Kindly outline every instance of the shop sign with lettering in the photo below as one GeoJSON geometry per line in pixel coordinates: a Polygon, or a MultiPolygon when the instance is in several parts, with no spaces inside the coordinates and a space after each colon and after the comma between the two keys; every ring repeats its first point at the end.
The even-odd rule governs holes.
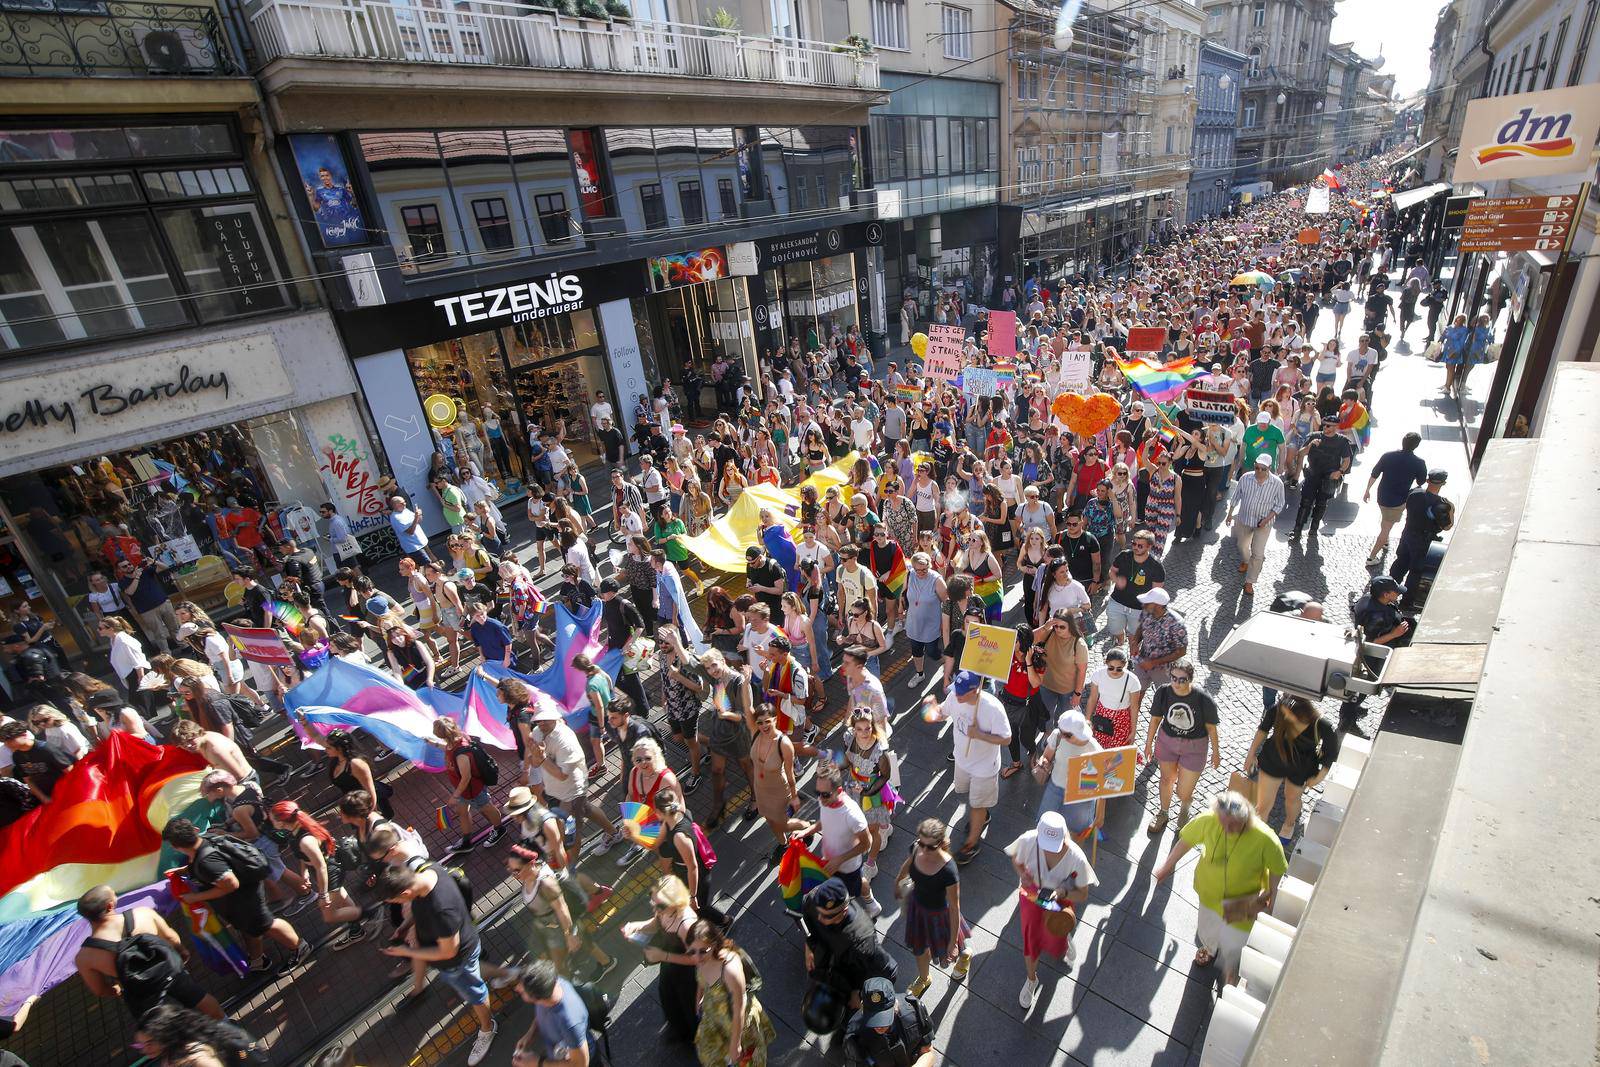
{"type": "Polygon", "coordinates": [[[765,271],[787,263],[815,260],[882,244],[884,237],[884,224],[876,220],[763,239],[756,242],[760,269],[765,271]]]}
{"type": "Polygon", "coordinates": [[[32,374],[0,384],[0,444],[11,461],[19,455],[50,454],[53,461],[73,458],[82,448],[111,437],[122,437],[293,393],[272,335],[264,334],[32,374]]]}

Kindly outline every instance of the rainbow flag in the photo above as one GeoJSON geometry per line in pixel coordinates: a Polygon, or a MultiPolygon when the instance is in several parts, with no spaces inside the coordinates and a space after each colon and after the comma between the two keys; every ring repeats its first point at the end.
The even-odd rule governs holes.
{"type": "Polygon", "coordinates": [[[973,578],[972,595],[976,597],[983,603],[988,621],[992,623],[998,622],[1002,613],[1003,591],[1002,581],[998,576],[984,579],[973,578]]]}
{"type": "MultiPolygon", "coordinates": [[[[225,974],[230,973],[242,977],[250,970],[249,958],[227,927],[220,920],[209,901],[196,904],[182,903],[181,908],[189,922],[192,935],[191,940],[203,962],[214,971],[225,974]]],[[[184,877],[181,869],[165,872],[171,896],[180,902],[182,896],[196,888],[184,877]]]]}
{"type": "Polygon", "coordinates": [[[1119,368],[1134,388],[1147,399],[1157,402],[1170,400],[1180,395],[1190,382],[1205,373],[1186,358],[1159,366],[1153,366],[1142,361],[1128,362],[1119,357],[1116,361],[1119,368]]]}
{"type": "Polygon", "coordinates": [[[435,823],[439,830],[446,832],[453,832],[454,826],[449,805],[440,805],[435,810],[435,823]]]}
{"type": "MultiPolygon", "coordinates": [[[[891,783],[886,782],[879,792],[875,794],[862,793],[859,805],[866,811],[882,805],[892,812],[902,799],[891,783]]],[[[853,781],[863,787],[871,780],[871,775],[864,776],[857,771],[852,763],[843,760],[841,755],[840,765],[846,766],[853,781]]]]}
{"type": "Polygon", "coordinates": [[[305,613],[291,602],[277,599],[267,601],[266,611],[292,636],[297,636],[306,621],[305,613]]]}
{"type": "Polygon", "coordinates": [[[869,471],[873,478],[877,478],[881,476],[882,472],[881,464],[877,457],[869,454],[865,457],[868,465],[869,471]]]}
{"type": "Polygon", "coordinates": [[[922,390],[917,386],[913,384],[902,384],[897,387],[896,391],[899,398],[903,401],[914,404],[920,401],[922,397],[922,390]]]}
{"type": "Polygon", "coordinates": [[[908,574],[903,551],[896,545],[894,549],[894,559],[888,572],[882,579],[882,583],[891,595],[898,597],[904,590],[908,574]]]}
{"type": "Polygon", "coordinates": [[[1339,414],[1337,425],[1340,432],[1353,432],[1359,445],[1364,448],[1368,445],[1370,438],[1370,418],[1366,408],[1357,401],[1350,401],[1343,406],[1339,414]]]}
{"type": "Polygon", "coordinates": [[[636,842],[647,848],[654,848],[660,839],[663,828],[652,806],[635,802],[624,802],[619,805],[624,826],[634,832],[636,842]]]}
{"type": "Polygon", "coordinates": [[[827,878],[822,861],[808,850],[799,838],[790,840],[778,866],[777,882],[783,898],[785,909],[794,914],[800,914],[802,899],[806,893],[822,884],[827,878]]]}

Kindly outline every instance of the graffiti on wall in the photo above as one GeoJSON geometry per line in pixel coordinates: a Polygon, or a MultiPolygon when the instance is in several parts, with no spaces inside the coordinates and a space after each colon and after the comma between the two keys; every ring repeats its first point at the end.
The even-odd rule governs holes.
{"type": "Polygon", "coordinates": [[[350,522],[353,530],[363,529],[378,523],[386,509],[378,486],[376,473],[368,453],[356,440],[339,433],[330,433],[321,445],[320,470],[335,493],[339,494],[341,509],[345,514],[358,516],[350,522]]]}

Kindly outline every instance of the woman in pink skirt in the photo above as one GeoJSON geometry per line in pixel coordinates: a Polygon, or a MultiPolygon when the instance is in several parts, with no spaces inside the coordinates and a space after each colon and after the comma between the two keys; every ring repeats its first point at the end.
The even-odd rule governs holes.
{"type": "Polygon", "coordinates": [[[1099,883],[1084,853],[1068,836],[1065,819],[1059,812],[1050,811],[1041,816],[1035,830],[1027,831],[1007,850],[1019,879],[1019,910],[1023,950],[1027,974],[1018,1001],[1025,1011],[1032,1008],[1039,990],[1038,959],[1046,954],[1065,961],[1070,968],[1075,961],[1070,936],[1052,933],[1046,925],[1046,909],[1038,902],[1042,899],[1049,905],[1070,905],[1079,912],[1087,901],[1089,889],[1099,883]]]}

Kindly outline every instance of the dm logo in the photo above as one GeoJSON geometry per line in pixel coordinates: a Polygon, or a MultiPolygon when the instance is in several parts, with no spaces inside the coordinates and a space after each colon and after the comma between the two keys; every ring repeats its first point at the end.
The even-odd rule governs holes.
{"type": "Polygon", "coordinates": [[[1479,147],[1475,151],[1476,162],[1480,167],[1516,157],[1530,157],[1542,159],[1556,159],[1574,156],[1575,143],[1569,132],[1573,117],[1569,112],[1536,117],[1532,108],[1525,107],[1511,120],[1502,125],[1496,134],[1496,143],[1479,147]]]}

